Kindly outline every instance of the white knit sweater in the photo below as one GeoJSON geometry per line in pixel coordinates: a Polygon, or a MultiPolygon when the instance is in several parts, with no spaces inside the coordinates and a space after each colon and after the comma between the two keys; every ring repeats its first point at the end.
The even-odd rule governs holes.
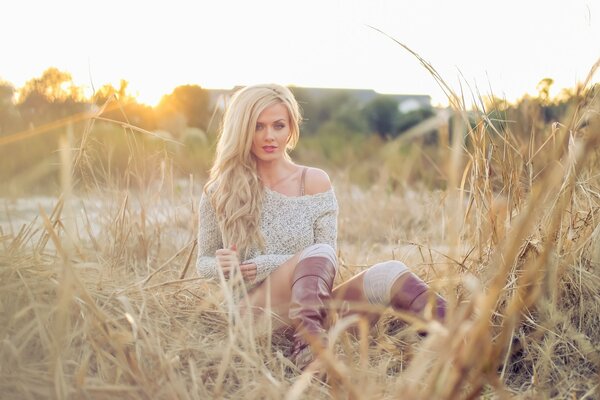
{"type": "MultiPolygon", "coordinates": [[[[313,244],[320,243],[329,244],[336,250],[338,205],[333,188],[321,193],[296,197],[290,197],[269,189],[265,187],[260,223],[260,228],[265,240],[265,248],[262,252],[257,248],[251,248],[248,252],[248,258],[240,263],[255,263],[257,267],[257,276],[253,284],[258,284],[280,265],[305,248],[313,244]]],[[[214,210],[207,196],[203,194],[200,201],[199,210],[199,224],[197,270],[199,276],[205,278],[218,278],[217,265],[215,255],[216,250],[223,248],[222,237],[214,210]]]]}

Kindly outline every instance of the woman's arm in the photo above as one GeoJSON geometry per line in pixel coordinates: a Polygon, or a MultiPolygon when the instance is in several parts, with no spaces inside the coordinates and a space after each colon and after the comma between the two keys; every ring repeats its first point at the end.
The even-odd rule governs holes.
{"type": "Polygon", "coordinates": [[[222,238],[214,210],[209,200],[207,195],[203,192],[199,205],[199,225],[197,247],[198,245],[198,254],[196,266],[198,275],[203,278],[218,278],[218,272],[217,274],[218,263],[215,255],[217,250],[222,248],[222,238]]]}
{"type": "Polygon", "coordinates": [[[328,199],[328,206],[317,217],[314,223],[314,239],[315,243],[321,243],[330,245],[333,249],[337,251],[337,230],[338,208],[335,196],[332,190],[331,199],[328,199]]]}
{"type": "Polygon", "coordinates": [[[326,244],[337,250],[337,230],[338,208],[337,200],[333,191],[331,182],[329,176],[325,171],[315,168],[310,168],[306,176],[306,194],[314,194],[328,192],[326,196],[322,200],[313,226],[314,230],[314,242],[326,244]]]}

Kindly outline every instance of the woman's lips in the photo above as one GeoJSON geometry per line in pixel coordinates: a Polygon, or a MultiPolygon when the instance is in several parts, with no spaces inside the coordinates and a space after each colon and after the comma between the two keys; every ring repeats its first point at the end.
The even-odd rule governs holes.
{"type": "Polygon", "coordinates": [[[270,153],[274,152],[277,148],[276,146],[263,146],[263,150],[268,153],[270,153]]]}

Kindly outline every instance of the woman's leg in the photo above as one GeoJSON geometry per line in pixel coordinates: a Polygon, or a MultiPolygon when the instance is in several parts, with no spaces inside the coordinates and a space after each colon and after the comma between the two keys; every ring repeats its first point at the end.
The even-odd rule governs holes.
{"type": "Polygon", "coordinates": [[[445,318],[447,303],[439,294],[434,292],[429,286],[416,275],[410,271],[396,279],[390,289],[390,305],[397,310],[405,311],[424,316],[428,319],[434,319],[443,322],[445,318]]]}
{"type": "Polygon", "coordinates": [[[281,265],[274,271],[260,284],[249,292],[247,297],[242,300],[240,306],[243,314],[251,313],[256,316],[261,316],[269,305],[271,312],[278,316],[274,329],[284,325],[291,325],[291,321],[288,317],[290,297],[291,297],[291,285],[295,267],[298,263],[301,253],[298,253],[281,265]]]}
{"type": "Polygon", "coordinates": [[[431,312],[433,318],[443,320],[445,316],[446,302],[442,297],[432,291],[427,284],[412,272],[402,263],[398,261],[390,261],[376,264],[335,288],[333,292],[333,299],[342,304],[340,311],[343,317],[349,314],[357,313],[367,316],[372,323],[378,318],[378,314],[365,311],[365,305],[369,304],[392,307],[396,310],[408,312],[420,315],[431,312]],[[431,298],[433,307],[428,307],[431,298]]]}
{"type": "Polygon", "coordinates": [[[330,301],[337,265],[335,251],[330,245],[316,244],[309,247],[279,267],[265,281],[249,294],[246,300],[245,307],[251,307],[255,315],[257,310],[264,309],[270,301],[272,311],[280,318],[281,322],[291,324],[295,329],[292,357],[300,368],[305,367],[313,358],[309,343],[322,347],[327,343],[324,326],[327,310],[327,305],[330,301]]]}

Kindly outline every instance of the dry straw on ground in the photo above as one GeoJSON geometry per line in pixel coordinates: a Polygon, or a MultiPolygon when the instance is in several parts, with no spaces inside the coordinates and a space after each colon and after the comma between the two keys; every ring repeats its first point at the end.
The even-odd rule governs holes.
{"type": "MultiPolygon", "coordinates": [[[[68,143],[63,158],[64,165],[74,165],[82,179],[77,196],[71,193],[70,170],[64,170],[64,194],[50,211],[39,208],[38,216],[26,224],[3,223],[0,235],[0,392],[3,398],[192,398],[405,398],[409,399],[536,398],[599,398],[600,348],[600,170],[599,165],[600,127],[598,91],[587,91],[583,85],[578,93],[580,102],[565,121],[528,133],[529,127],[510,125],[505,131],[497,133],[483,110],[473,128],[458,119],[448,156],[435,161],[448,173],[448,189],[443,191],[407,190],[392,192],[378,183],[367,191],[354,188],[342,175],[333,175],[341,209],[339,251],[342,281],[372,263],[391,258],[403,259],[451,302],[447,324],[443,326],[427,319],[410,320],[430,333],[424,340],[399,321],[408,317],[383,309],[381,321],[366,334],[364,323],[355,316],[333,321],[331,348],[322,355],[329,379],[323,383],[296,369],[286,357],[290,344],[286,337],[261,324],[249,324],[239,318],[226,286],[197,279],[194,272],[196,213],[199,184],[175,182],[166,162],[155,164],[133,157],[124,183],[110,185],[110,179],[100,179],[90,164],[92,125],[86,133],[72,162],[68,143]],[[467,134],[465,142],[459,141],[461,129],[467,134]]],[[[138,145],[134,133],[127,131],[133,156],[138,145]]],[[[5,201],[5,220],[10,220],[13,204],[5,201]]]]}

